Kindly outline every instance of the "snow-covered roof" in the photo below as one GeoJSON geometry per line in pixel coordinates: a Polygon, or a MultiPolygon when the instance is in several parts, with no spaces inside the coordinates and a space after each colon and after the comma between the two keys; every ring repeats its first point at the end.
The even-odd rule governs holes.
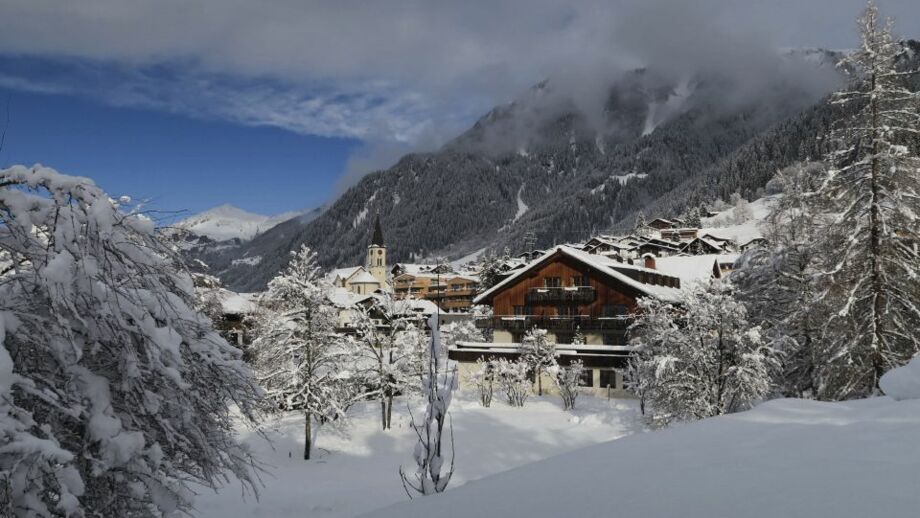
{"type": "Polygon", "coordinates": [[[329,291],[327,295],[330,302],[337,307],[342,308],[352,307],[359,302],[371,297],[371,294],[362,295],[356,294],[346,289],[347,288],[336,287],[329,291]]]}
{"type": "Polygon", "coordinates": [[[681,287],[687,287],[695,283],[708,282],[713,276],[718,269],[714,269],[716,262],[720,256],[716,254],[661,257],[655,259],[655,265],[657,270],[665,274],[677,277],[681,280],[681,287]]]}
{"type": "Polygon", "coordinates": [[[240,294],[224,289],[219,289],[218,296],[220,301],[223,315],[241,315],[256,312],[257,306],[251,299],[253,295],[247,294],[240,294]]]}
{"type": "Polygon", "coordinates": [[[497,284],[474,299],[475,305],[480,303],[499,291],[512,284],[532,268],[557,253],[561,253],[583,263],[616,280],[649,296],[668,301],[678,301],[681,289],[643,283],[635,280],[620,271],[627,269],[661,274],[660,271],[647,269],[642,267],[621,263],[604,256],[590,254],[586,252],[561,245],[549,250],[523,268],[518,270],[497,284]]]}
{"type": "Polygon", "coordinates": [[[380,282],[378,279],[366,271],[361,271],[356,275],[348,280],[353,284],[371,284],[369,283],[379,284],[380,282]]]}
{"type": "Polygon", "coordinates": [[[396,301],[395,306],[397,312],[402,314],[413,313],[421,313],[426,315],[430,315],[439,312],[440,308],[434,303],[426,299],[407,298],[402,300],[396,301]]]}
{"type": "Polygon", "coordinates": [[[327,277],[331,280],[335,280],[336,278],[340,278],[344,280],[347,280],[358,272],[365,269],[363,266],[356,266],[352,267],[348,267],[336,269],[332,270],[327,277]]]}

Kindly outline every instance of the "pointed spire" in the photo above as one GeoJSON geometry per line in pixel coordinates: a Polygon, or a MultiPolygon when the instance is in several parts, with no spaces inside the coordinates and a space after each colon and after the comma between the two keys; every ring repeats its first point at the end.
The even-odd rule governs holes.
{"type": "Polygon", "coordinates": [[[382,230],[380,224],[379,211],[376,216],[375,221],[374,230],[371,242],[371,246],[378,246],[382,247],[386,245],[384,245],[382,230]]]}

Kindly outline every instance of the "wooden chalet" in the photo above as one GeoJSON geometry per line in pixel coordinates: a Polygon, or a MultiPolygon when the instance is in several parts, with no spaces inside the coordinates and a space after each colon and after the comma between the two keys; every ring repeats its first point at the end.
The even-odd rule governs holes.
{"type": "Polygon", "coordinates": [[[492,343],[461,343],[449,350],[449,357],[459,363],[462,371],[474,369],[477,358],[516,357],[525,332],[534,328],[546,329],[560,354],[560,363],[564,364],[575,359],[581,359],[590,373],[585,380],[587,387],[622,390],[622,378],[616,371],[625,368],[630,350],[626,334],[640,297],[653,297],[677,302],[680,291],[680,279],[643,266],[632,265],[565,246],[557,246],[477,297],[473,303],[492,305],[493,317],[476,320],[477,327],[492,331],[492,343]],[[586,344],[573,345],[572,341],[576,331],[584,335],[586,344]]]}

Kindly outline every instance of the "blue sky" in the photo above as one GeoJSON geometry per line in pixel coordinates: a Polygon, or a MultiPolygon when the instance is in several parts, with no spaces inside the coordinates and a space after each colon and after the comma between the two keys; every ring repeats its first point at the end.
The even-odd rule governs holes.
{"type": "Polygon", "coordinates": [[[200,211],[226,202],[253,212],[269,214],[314,207],[322,204],[336,191],[338,179],[350,155],[361,144],[357,139],[303,135],[279,128],[246,126],[218,120],[202,120],[155,110],[108,106],[78,96],[29,93],[0,88],[0,121],[5,119],[4,107],[9,103],[10,117],[3,149],[0,153],[0,165],[44,163],[68,174],[91,177],[111,195],[147,199],[158,209],[200,211]]]}
{"type": "MultiPolygon", "coordinates": [[[[693,0],[467,0],[266,0],[258,2],[226,0],[100,0],[63,3],[57,0],[0,0],[0,111],[9,98],[11,117],[0,165],[40,162],[68,173],[90,176],[112,194],[153,199],[155,208],[196,212],[227,202],[264,215],[314,207],[333,198],[367,172],[389,166],[405,152],[436,149],[495,105],[512,100],[529,86],[548,78],[584,108],[602,97],[604,84],[619,71],[642,65],[682,76],[728,63],[746,75],[757,74],[756,62],[766,49],[789,47],[851,48],[858,43],[854,19],[865,4],[863,0],[693,0]]],[[[896,29],[905,36],[920,37],[920,3],[916,0],[879,0],[883,13],[896,16],[896,29]]]]}

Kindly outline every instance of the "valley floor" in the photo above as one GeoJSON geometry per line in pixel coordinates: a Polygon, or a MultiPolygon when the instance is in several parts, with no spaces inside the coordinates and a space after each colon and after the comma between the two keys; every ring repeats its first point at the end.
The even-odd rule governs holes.
{"type": "MultiPolygon", "coordinates": [[[[267,467],[258,502],[251,496],[243,497],[238,483],[230,484],[217,493],[203,488],[197,500],[198,515],[204,518],[240,518],[245,517],[304,518],[349,517],[407,500],[397,470],[401,464],[414,469],[412,455],[416,438],[408,425],[409,419],[405,401],[400,401],[394,408],[392,430],[380,431],[379,406],[369,403],[354,409],[349,424],[339,428],[325,427],[320,430],[313,460],[303,461],[303,416],[292,412],[269,426],[270,443],[251,431],[240,432],[267,467]]],[[[576,411],[563,411],[558,397],[530,398],[524,408],[510,408],[497,394],[491,408],[481,408],[474,394],[461,392],[455,395],[451,408],[455,436],[456,470],[448,491],[474,480],[573,450],[623,437],[643,430],[635,400],[610,400],[581,396],[576,411]]]]}

